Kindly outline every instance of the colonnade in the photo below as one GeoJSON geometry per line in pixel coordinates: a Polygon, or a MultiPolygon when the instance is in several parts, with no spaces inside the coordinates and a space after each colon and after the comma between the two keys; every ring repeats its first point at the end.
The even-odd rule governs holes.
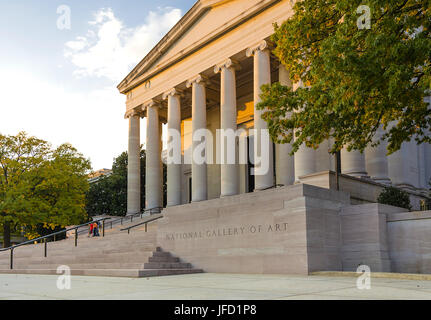
{"type": "MultiPolygon", "coordinates": [[[[299,177],[316,172],[316,150],[301,146],[294,156],[290,156],[291,147],[289,144],[275,145],[275,169],[273,165],[273,144],[260,139],[270,139],[259,134],[261,130],[267,129],[267,123],[260,117],[263,111],[257,110],[256,106],[260,99],[262,85],[271,83],[271,75],[270,52],[266,41],[262,41],[246,50],[247,57],[253,57],[254,119],[255,137],[254,160],[259,158],[262,143],[267,143],[270,147],[268,153],[269,167],[265,174],[255,175],[255,191],[264,190],[278,184],[289,185],[299,181],[299,177]]],[[[145,202],[145,208],[151,209],[163,206],[163,194],[161,150],[161,125],[159,117],[160,101],[152,100],[143,105],[143,110],[146,114],[147,120],[145,202]]],[[[167,101],[167,121],[170,158],[177,159],[174,163],[167,163],[167,206],[181,205],[182,177],[181,154],[181,138],[176,137],[181,131],[181,97],[183,93],[175,87],[163,94],[163,99],[167,101]]],[[[341,169],[343,173],[357,177],[369,177],[377,182],[390,183],[388,158],[386,154],[386,144],[381,144],[376,148],[370,147],[363,153],[355,151],[349,153],[346,147],[342,152],[341,169]]],[[[227,58],[214,66],[214,72],[220,75],[220,129],[237,131],[237,104],[236,77],[241,65],[232,58],[227,58]]],[[[138,213],[141,207],[140,198],[140,114],[130,113],[129,118],[128,191],[128,214],[138,213]]],[[[202,74],[198,74],[193,77],[185,80],[187,88],[192,88],[192,124],[193,136],[201,129],[207,129],[207,92],[208,79],[202,74]]],[[[236,195],[240,192],[239,165],[222,162],[220,170],[221,189],[220,193],[221,197],[236,195]]],[[[192,202],[205,201],[208,197],[207,164],[196,163],[192,155],[192,202]]],[[[292,85],[286,70],[281,65],[279,73],[279,81],[285,85],[292,85]]],[[[203,142],[193,138],[192,153],[201,152],[203,142]]],[[[384,133],[380,128],[376,140],[384,133]]]]}

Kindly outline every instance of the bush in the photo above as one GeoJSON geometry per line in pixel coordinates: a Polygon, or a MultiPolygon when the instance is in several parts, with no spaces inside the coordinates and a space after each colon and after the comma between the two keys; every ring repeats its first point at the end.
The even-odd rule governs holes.
{"type": "Polygon", "coordinates": [[[404,191],[394,187],[385,187],[383,191],[382,191],[377,199],[378,203],[404,208],[410,210],[412,209],[410,202],[410,198],[408,193],[404,191]]]}

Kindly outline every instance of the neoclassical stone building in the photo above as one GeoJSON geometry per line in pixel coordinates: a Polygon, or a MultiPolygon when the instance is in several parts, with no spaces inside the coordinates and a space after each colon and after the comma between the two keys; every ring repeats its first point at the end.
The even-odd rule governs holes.
{"type": "MultiPolygon", "coordinates": [[[[140,212],[140,174],[139,159],[141,118],[146,118],[146,209],[162,207],[162,123],[181,132],[181,146],[176,146],[183,159],[190,156],[196,143],[192,143],[192,133],[199,129],[206,128],[216,137],[216,129],[243,129],[248,133],[252,129],[265,129],[266,125],[255,106],[258,101],[261,85],[278,81],[286,85],[292,85],[286,70],[271,53],[269,39],[273,31],[273,23],[281,23],[292,14],[292,0],[199,0],[118,86],[119,91],[127,96],[125,116],[129,122],[128,213],[140,212]]],[[[282,185],[286,186],[301,182],[330,189],[334,187],[333,173],[335,169],[334,158],[328,154],[330,140],[315,150],[303,147],[293,157],[289,155],[290,145],[272,145],[268,155],[271,164],[267,174],[256,176],[250,174],[251,163],[239,165],[201,164],[182,165],[170,164],[167,168],[167,207],[260,191],[282,185]]],[[[431,145],[416,145],[413,141],[404,144],[400,151],[387,158],[385,145],[367,149],[365,153],[343,151],[341,189],[350,193],[352,203],[365,203],[374,202],[383,185],[391,184],[409,190],[416,207],[421,196],[425,191],[431,178],[431,145]]],[[[250,132],[248,140],[248,148],[253,148],[253,138],[250,132]]]]}

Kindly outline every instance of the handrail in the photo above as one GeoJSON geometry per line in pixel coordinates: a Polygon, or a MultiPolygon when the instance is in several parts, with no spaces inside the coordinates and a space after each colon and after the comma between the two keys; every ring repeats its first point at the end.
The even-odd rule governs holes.
{"type": "MultiPolygon", "coordinates": [[[[123,221],[126,221],[130,219],[130,223],[131,221],[132,223],[134,218],[140,216],[141,220],[143,218],[144,214],[149,213],[150,215],[155,214],[160,214],[163,209],[163,207],[154,207],[156,208],[146,209],[142,211],[144,212],[124,216],[116,219],[109,222],[110,224],[110,229],[112,229],[114,225],[118,225],[119,224],[123,225],[123,221]]],[[[80,234],[86,232],[86,230],[84,230],[77,232],[80,234]]],[[[105,226],[103,226],[103,234],[104,236],[105,226]]]]}
{"type": "MultiPolygon", "coordinates": [[[[129,215],[115,219],[115,220],[110,221],[110,225],[111,229],[112,229],[114,225],[120,223],[122,226],[123,222],[123,221],[127,221],[130,217],[130,222],[132,222],[134,217],[139,216],[143,217],[142,216],[142,213],[138,213],[130,215],[129,215]]],[[[86,232],[86,230],[82,230],[78,232],[80,234],[86,232]]],[[[103,233],[104,235],[105,226],[103,226],[103,233]]],[[[106,218],[109,219],[113,219],[113,217],[109,217],[111,218],[106,218]]]]}
{"type": "MultiPolygon", "coordinates": [[[[10,268],[12,271],[13,267],[13,255],[14,249],[28,244],[32,244],[37,241],[44,240],[44,256],[47,257],[47,239],[54,236],[65,233],[67,234],[67,232],[75,230],[75,247],[77,247],[78,241],[78,229],[86,226],[90,224],[95,223],[95,221],[91,221],[77,226],[75,226],[67,229],[52,233],[48,235],[40,237],[20,243],[10,247],[6,248],[0,248],[0,252],[4,252],[5,251],[10,250],[11,253],[10,258],[10,268]]],[[[105,220],[108,220],[112,218],[101,218],[103,219],[98,219],[97,222],[102,220],[104,225],[105,220]]],[[[104,235],[104,231],[103,229],[103,233],[104,235]]]]}
{"type": "Polygon", "coordinates": [[[130,234],[130,230],[134,228],[138,227],[142,225],[145,225],[145,232],[147,232],[147,224],[157,220],[163,217],[163,215],[162,215],[152,218],[140,223],[134,225],[126,228],[120,229],[120,231],[124,231],[127,230],[128,232],[128,234],[130,234]]]}
{"type": "MultiPolygon", "coordinates": [[[[85,227],[93,223],[98,222],[102,222],[102,236],[105,237],[105,221],[113,219],[112,217],[107,217],[105,218],[101,218],[94,221],[90,221],[86,223],[63,230],[30,240],[26,241],[10,247],[6,248],[0,248],[0,252],[2,252],[10,250],[10,269],[13,270],[13,253],[16,248],[39,241],[43,240],[44,244],[44,256],[47,257],[47,239],[53,237],[55,242],[55,236],[61,234],[71,231],[75,230],[75,248],[78,244],[78,235],[79,233],[78,229],[85,227]]],[[[158,208],[147,209],[143,212],[119,218],[111,222],[111,229],[114,222],[120,221],[122,225],[124,219],[128,219],[130,216],[130,221],[133,222],[133,217],[138,216],[142,218],[145,212],[149,212],[150,214],[154,214],[153,210],[157,210],[156,214],[157,213],[161,213],[162,207],[156,207],[158,208]]],[[[147,223],[151,222],[158,219],[162,217],[162,216],[153,219],[147,220],[145,222],[129,227],[129,234],[131,229],[139,225],[145,224],[145,231],[147,231],[147,223]]],[[[128,228],[120,230],[121,231],[125,230],[128,228]]]]}
{"type": "MultiPolygon", "coordinates": [[[[51,233],[51,234],[36,238],[23,242],[7,248],[0,248],[0,252],[1,252],[17,248],[18,247],[29,244],[33,244],[34,242],[48,238],[74,230],[76,230],[80,228],[96,222],[97,221],[91,221],[86,223],[63,230],[57,232],[51,233]]],[[[102,221],[112,219],[110,218],[104,218],[97,220],[98,221],[102,221]]]]}

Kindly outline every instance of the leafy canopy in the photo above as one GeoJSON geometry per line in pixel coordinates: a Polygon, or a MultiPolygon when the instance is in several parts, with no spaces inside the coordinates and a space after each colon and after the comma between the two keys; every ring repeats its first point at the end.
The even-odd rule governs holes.
{"type": "Polygon", "coordinates": [[[431,25],[431,0],[305,0],[297,1],[294,7],[294,15],[280,26],[276,26],[272,40],[276,45],[274,53],[287,69],[293,82],[300,85],[296,91],[279,83],[264,86],[259,108],[265,111],[263,117],[268,123],[270,133],[274,141],[280,143],[291,143],[294,139],[293,152],[297,151],[302,143],[315,148],[326,139],[333,138],[334,143],[331,152],[339,151],[343,146],[363,151],[368,144],[376,145],[373,137],[380,126],[387,130],[382,139],[387,140],[389,154],[398,150],[403,142],[415,139],[418,143],[431,142],[429,131],[431,127],[431,112],[424,100],[430,93],[431,76],[430,71],[431,43],[430,29],[431,25]],[[363,21],[362,12],[357,13],[358,6],[369,5],[371,16],[371,29],[358,29],[358,19],[363,21]]]}
{"type": "Polygon", "coordinates": [[[43,224],[44,227],[53,229],[57,226],[62,227],[79,223],[86,219],[87,215],[85,209],[85,194],[89,187],[87,180],[87,173],[90,169],[90,163],[74,148],[69,144],[64,144],[53,150],[48,142],[34,137],[29,137],[26,133],[22,132],[15,136],[0,135],[0,224],[5,225],[10,224],[25,227],[29,230],[33,229],[39,224],[43,224]]]}
{"type": "MultiPolygon", "coordinates": [[[[87,194],[87,211],[90,216],[104,214],[116,216],[124,216],[127,212],[127,181],[128,153],[124,152],[116,158],[115,157],[112,167],[113,175],[101,177],[98,181],[91,184],[89,191],[87,194]]],[[[141,185],[141,210],[145,210],[145,183],[146,161],[146,154],[145,150],[141,149],[140,157],[141,185]]],[[[163,181],[164,203],[166,205],[166,195],[167,189],[166,180],[166,165],[163,163],[164,169],[163,181]]]]}
{"type": "MultiPolygon", "coordinates": [[[[98,181],[91,184],[87,196],[86,205],[87,211],[90,216],[105,214],[116,216],[124,216],[127,212],[127,170],[128,156],[127,152],[123,152],[121,155],[114,159],[112,170],[114,172],[109,176],[102,176],[98,181]]],[[[141,152],[141,166],[145,158],[142,159],[143,154],[141,152]]],[[[141,188],[143,184],[142,177],[141,179],[141,188]]]]}

